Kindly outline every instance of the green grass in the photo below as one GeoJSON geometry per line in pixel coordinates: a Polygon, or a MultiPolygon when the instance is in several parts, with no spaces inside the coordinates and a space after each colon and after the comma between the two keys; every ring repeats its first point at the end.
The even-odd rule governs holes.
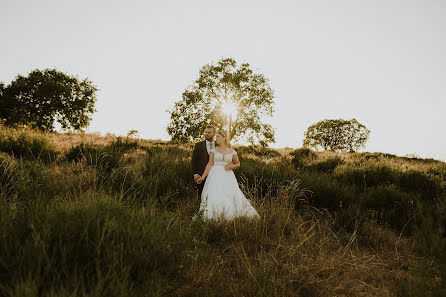
{"type": "Polygon", "coordinates": [[[66,143],[68,135],[44,134],[34,131],[10,131],[2,127],[3,146],[0,159],[0,296],[354,296],[441,296],[445,295],[446,247],[446,164],[438,161],[407,158],[377,153],[350,154],[318,153],[303,149],[287,152],[265,148],[237,147],[242,167],[235,172],[242,190],[261,215],[259,222],[241,218],[227,223],[192,221],[200,202],[194,189],[190,165],[192,145],[127,138],[73,137],[73,144],[66,143]],[[34,143],[31,139],[47,139],[39,149],[26,149],[34,143]],[[53,153],[50,158],[35,155],[44,148],[53,153]],[[15,143],[15,150],[6,149],[4,143],[15,143]],[[17,140],[22,133],[27,141],[17,140]]]}

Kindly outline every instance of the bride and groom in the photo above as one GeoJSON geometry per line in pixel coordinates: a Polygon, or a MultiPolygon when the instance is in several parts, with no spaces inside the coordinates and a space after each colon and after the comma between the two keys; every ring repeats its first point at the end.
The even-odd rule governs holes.
{"type": "Polygon", "coordinates": [[[197,143],[194,148],[192,156],[192,167],[194,174],[194,180],[197,185],[198,190],[201,200],[199,211],[194,217],[195,218],[199,215],[205,219],[231,219],[242,216],[256,218],[260,217],[258,213],[251,204],[240,189],[233,170],[240,167],[240,163],[236,151],[228,146],[227,136],[221,131],[217,133],[215,127],[209,125],[205,131],[205,140],[197,143]]]}

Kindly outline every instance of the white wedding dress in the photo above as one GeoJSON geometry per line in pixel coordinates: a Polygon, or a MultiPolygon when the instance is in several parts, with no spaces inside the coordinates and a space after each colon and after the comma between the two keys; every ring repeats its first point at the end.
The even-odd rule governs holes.
{"type": "Polygon", "coordinates": [[[224,219],[229,220],[243,216],[254,218],[260,218],[258,213],[251,204],[240,189],[234,173],[232,170],[227,171],[224,169],[227,164],[232,162],[233,155],[237,154],[234,150],[230,153],[224,155],[213,149],[209,152],[214,152],[214,165],[212,166],[205,182],[201,197],[201,201],[199,213],[204,219],[224,219]]]}

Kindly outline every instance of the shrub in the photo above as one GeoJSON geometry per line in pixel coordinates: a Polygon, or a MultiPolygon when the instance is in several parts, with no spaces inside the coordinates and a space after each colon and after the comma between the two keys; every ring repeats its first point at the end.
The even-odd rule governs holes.
{"type": "Polygon", "coordinates": [[[343,159],[341,157],[337,156],[336,157],[332,157],[322,160],[317,161],[307,166],[306,169],[313,171],[329,173],[334,171],[337,166],[345,163],[343,159]]]}
{"type": "Polygon", "coordinates": [[[368,152],[363,152],[365,153],[357,153],[356,156],[363,159],[368,160],[376,160],[378,161],[382,159],[391,158],[397,158],[397,156],[392,154],[383,153],[377,152],[372,153],[368,152]]]}
{"type": "Polygon", "coordinates": [[[117,161],[124,153],[139,148],[137,141],[127,138],[123,141],[122,137],[117,137],[115,141],[105,146],[101,146],[88,143],[81,143],[77,145],[72,147],[65,155],[65,160],[78,162],[85,158],[88,164],[95,164],[98,162],[94,160],[97,159],[99,155],[120,156],[114,160],[117,161]]]}
{"type": "Polygon", "coordinates": [[[425,199],[433,201],[433,199],[439,197],[441,189],[440,182],[437,178],[432,177],[420,171],[411,170],[406,172],[401,173],[400,181],[399,184],[401,188],[409,192],[418,193],[425,199]]]}
{"type": "Polygon", "coordinates": [[[136,149],[139,147],[138,141],[131,138],[129,138],[117,137],[115,141],[106,146],[110,151],[114,151],[125,152],[136,149]]]}
{"type": "Polygon", "coordinates": [[[142,145],[141,148],[142,149],[148,152],[152,157],[160,155],[164,155],[167,157],[171,156],[172,157],[176,159],[180,158],[184,159],[188,159],[191,158],[192,154],[192,149],[186,145],[176,145],[166,144],[162,145],[158,144],[149,144],[147,145],[142,145]]]}
{"type": "Polygon", "coordinates": [[[11,291],[15,291],[24,281],[33,283],[40,296],[61,288],[78,292],[85,296],[92,294],[99,296],[139,296],[158,293],[168,277],[176,277],[179,262],[182,258],[187,242],[182,242],[182,237],[176,225],[167,223],[167,217],[159,212],[155,218],[153,210],[141,209],[136,210],[127,208],[119,202],[108,196],[96,194],[77,197],[77,201],[69,204],[54,204],[29,208],[17,211],[14,218],[7,216],[3,218],[0,228],[2,236],[2,247],[0,251],[0,268],[3,284],[0,288],[0,295],[5,296],[11,291]]]}
{"type": "Polygon", "coordinates": [[[279,157],[282,155],[276,150],[271,148],[260,146],[248,145],[250,146],[240,146],[235,148],[238,154],[244,156],[249,154],[254,155],[258,157],[271,158],[279,157]]]}
{"type": "Polygon", "coordinates": [[[405,226],[405,232],[411,232],[411,225],[406,225],[414,215],[416,211],[415,203],[418,198],[415,194],[406,193],[399,189],[394,185],[382,185],[369,189],[361,195],[361,207],[372,215],[371,216],[379,222],[387,225],[391,228],[401,232],[405,226]],[[373,212],[369,212],[370,209],[373,212]]]}
{"type": "Polygon", "coordinates": [[[281,189],[281,185],[286,181],[292,181],[298,178],[296,172],[288,169],[284,163],[268,163],[261,161],[247,158],[242,160],[240,169],[235,170],[235,173],[239,182],[249,187],[255,185],[257,193],[260,197],[275,196],[281,189]]]}
{"type": "Polygon", "coordinates": [[[394,170],[385,164],[373,162],[369,161],[370,162],[360,163],[356,165],[346,164],[337,166],[333,173],[335,178],[340,182],[349,184],[357,186],[359,188],[364,190],[368,187],[372,187],[384,184],[398,184],[399,178],[398,172],[394,170]]]}
{"type": "Polygon", "coordinates": [[[13,195],[15,189],[15,185],[16,181],[19,177],[17,173],[17,161],[8,155],[0,152],[0,197],[9,197],[13,195]]]}
{"type": "Polygon", "coordinates": [[[58,153],[55,148],[54,144],[44,136],[39,136],[31,135],[27,132],[23,132],[16,137],[12,136],[7,136],[3,134],[0,134],[0,150],[9,154],[29,160],[41,160],[47,163],[54,161],[57,157],[58,153]]]}
{"type": "Polygon", "coordinates": [[[110,185],[114,172],[118,170],[122,170],[124,163],[124,154],[129,151],[138,148],[138,143],[135,141],[127,138],[123,141],[121,137],[118,137],[115,141],[105,146],[100,146],[87,143],[81,143],[77,146],[73,146],[65,155],[65,160],[75,162],[83,161],[88,166],[95,168],[96,172],[98,185],[102,187],[110,185]]]}
{"type": "Polygon", "coordinates": [[[174,202],[181,203],[193,196],[194,191],[194,187],[192,169],[189,160],[182,159],[176,160],[170,156],[163,157],[158,154],[157,158],[146,158],[145,163],[146,168],[143,173],[144,187],[143,186],[144,194],[156,197],[163,203],[169,203],[174,202]]]}
{"type": "Polygon", "coordinates": [[[301,180],[301,186],[313,192],[308,200],[312,205],[318,208],[324,208],[334,212],[339,209],[341,204],[345,208],[357,202],[357,197],[356,188],[340,183],[329,174],[313,172],[315,173],[308,172],[300,176],[301,180]]]}
{"type": "Polygon", "coordinates": [[[305,165],[311,161],[316,158],[316,154],[311,150],[307,148],[299,148],[289,153],[293,157],[292,162],[292,163],[295,169],[299,169],[304,167],[305,165]]]}
{"type": "Polygon", "coordinates": [[[69,149],[65,155],[65,160],[72,162],[80,162],[84,158],[87,160],[91,159],[92,156],[98,153],[100,149],[99,146],[88,143],[80,143],[79,145],[73,146],[69,149]]]}
{"type": "Polygon", "coordinates": [[[59,189],[58,185],[54,182],[50,175],[47,167],[37,161],[21,160],[17,160],[7,155],[0,154],[0,197],[9,201],[15,200],[19,202],[34,200],[38,200],[42,198],[49,199],[58,193],[59,189]]]}

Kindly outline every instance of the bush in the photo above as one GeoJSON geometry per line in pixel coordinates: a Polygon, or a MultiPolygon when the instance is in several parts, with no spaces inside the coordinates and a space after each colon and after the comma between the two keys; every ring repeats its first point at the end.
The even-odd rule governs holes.
{"type": "Polygon", "coordinates": [[[328,174],[322,173],[313,173],[309,172],[301,175],[301,186],[313,192],[309,200],[312,206],[319,208],[324,208],[333,211],[339,210],[341,205],[346,208],[355,203],[357,203],[357,192],[355,188],[341,183],[328,174]]]}
{"type": "Polygon", "coordinates": [[[337,166],[333,173],[335,178],[340,182],[349,184],[357,186],[360,189],[364,190],[368,187],[374,187],[379,185],[388,184],[398,184],[399,180],[399,176],[398,172],[386,165],[379,163],[369,161],[365,163],[360,163],[356,166],[349,164],[345,164],[337,166]]]}
{"type": "Polygon", "coordinates": [[[235,171],[238,181],[246,187],[255,187],[256,194],[260,197],[264,197],[268,196],[272,197],[278,194],[278,193],[282,188],[283,182],[292,181],[298,179],[296,172],[287,168],[285,164],[279,163],[268,163],[261,161],[248,158],[241,161],[241,167],[235,171]]]}
{"type": "Polygon", "coordinates": [[[146,168],[143,174],[145,196],[146,195],[157,197],[162,202],[168,204],[172,202],[182,203],[194,195],[194,187],[192,170],[189,159],[177,159],[172,156],[166,156],[158,155],[157,158],[146,158],[145,163],[146,168]]]}
{"type": "Polygon", "coordinates": [[[77,146],[73,146],[65,155],[65,160],[73,162],[84,162],[88,166],[95,168],[96,172],[98,185],[102,187],[110,184],[110,179],[112,179],[114,172],[121,169],[124,164],[124,154],[129,151],[138,148],[138,143],[135,141],[127,138],[123,141],[119,136],[116,140],[108,145],[104,146],[95,145],[87,143],[81,143],[77,146]]]}
{"type": "Polygon", "coordinates": [[[72,162],[79,162],[83,160],[84,158],[87,160],[91,160],[93,156],[98,154],[100,150],[99,146],[88,143],[80,143],[79,145],[73,146],[69,149],[65,155],[65,160],[72,162]]]}
{"type": "Polygon", "coordinates": [[[122,137],[118,137],[115,141],[105,146],[101,146],[88,143],[81,143],[77,145],[72,147],[65,155],[65,160],[70,161],[78,162],[85,159],[88,165],[97,164],[98,156],[103,155],[108,155],[107,159],[110,161],[116,161],[112,163],[116,166],[117,162],[124,153],[139,148],[137,141],[127,138],[123,141],[122,137]],[[118,157],[116,158],[111,158],[111,156],[118,157]]]}
{"type": "Polygon", "coordinates": [[[127,208],[107,195],[81,195],[74,204],[54,204],[29,208],[17,211],[14,218],[2,212],[1,234],[3,234],[0,252],[0,270],[2,274],[2,283],[7,285],[0,286],[0,295],[7,296],[25,284],[36,290],[36,295],[45,295],[63,288],[72,292],[77,292],[82,295],[109,296],[140,296],[159,292],[168,277],[176,277],[179,262],[182,258],[184,249],[188,243],[182,241],[182,237],[176,225],[169,224],[165,216],[161,212],[154,218],[154,212],[147,209],[136,210],[127,208]]]}
{"type": "Polygon", "coordinates": [[[382,153],[377,152],[373,153],[367,152],[363,152],[365,153],[357,153],[356,156],[360,158],[368,161],[369,160],[373,160],[377,161],[388,158],[398,158],[397,156],[392,154],[382,153]]]}
{"type": "Polygon", "coordinates": [[[336,167],[340,165],[345,163],[343,159],[341,157],[337,156],[336,157],[332,157],[312,163],[305,168],[309,170],[313,171],[329,173],[334,171],[336,167]]]}
{"type": "Polygon", "coordinates": [[[278,151],[274,149],[261,146],[257,146],[252,145],[248,146],[240,146],[235,148],[238,154],[239,155],[243,156],[248,155],[254,155],[258,157],[271,158],[280,157],[281,155],[278,151]]]}
{"type": "Polygon", "coordinates": [[[22,132],[19,136],[15,137],[11,136],[7,136],[3,134],[0,134],[0,151],[25,159],[30,160],[43,160],[46,164],[56,160],[58,153],[55,148],[54,144],[44,136],[33,136],[26,132],[22,132]]]}
{"type": "Polygon", "coordinates": [[[175,159],[181,158],[182,159],[190,159],[192,155],[192,148],[186,145],[176,145],[166,144],[162,145],[158,144],[150,144],[148,145],[141,145],[143,146],[139,147],[147,152],[153,157],[160,155],[163,155],[167,157],[172,157],[175,159]]]}
{"type": "Polygon", "coordinates": [[[50,199],[59,192],[59,187],[53,180],[50,175],[47,167],[37,161],[21,160],[17,160],[6,154],[0,154],[0,198],[10,201],[14,200],[19,202],[43,199],[50,199]]]}
{"type": "Polygon", "coordinates": [[[316,158],[316,154],[311,150],[307,148],[299,148],[289,153],[293,157],[292,162],[292,163],[295,169],[299,169],[304,167],[305,165],[311,161],[316,158]]]}
{"type": "Polygon", "coordinates": [[[405,228],[406,235],[412,233],[411,225],[406,225],[416,212],[416,200],[419,198],[413,194],[403,192],[394,185],[381,185],[377,187],[368,189],[365,193],[361,194],[361,207],[371,215],[373,219],[375,219],[379,222],[385,224],[399,232],[400,232],[405,228]]]}
{"type": "Polygon", "coordinates": [[[408,192],[419,193],[424,199],[432,201],[439,197],[441,189],[440,182],[437,178],[432,177],[420,171],[410,170],[411,171],[403,172],[401,175],[399,184],[401,188],[408,192]]]}

